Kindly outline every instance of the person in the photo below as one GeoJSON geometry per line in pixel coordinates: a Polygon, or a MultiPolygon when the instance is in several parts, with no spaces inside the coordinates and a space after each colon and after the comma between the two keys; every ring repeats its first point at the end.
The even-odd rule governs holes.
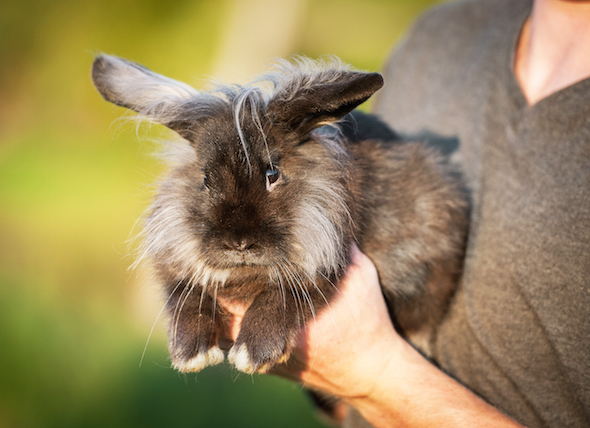
{"type": "MultiPolygon", "coordinates": [[[[345,426],[363,426],[363,418],[375,427],[407,426],[412,427],[450,426],[457,427],[590,427],[590,82],[590,2],[563,0],[470,0],[440,5],[420,18],[402,44],[395,51],[384,72],[386,84],[376,102],[376,112],[403,136],[441,146],[461,168],[471,195],[472,213],[463,278],[437,334],[433,365],[397,334],[389,319],[373,263],[354,246],[351,266],[339,287],[340,293],[300,334],[297,348],[289,362],[279,368],[280,374],[337,395],[353,407],[345,426]]],[[[233,308],[232,336],[238,335],[241,309],[233,308]]]]}

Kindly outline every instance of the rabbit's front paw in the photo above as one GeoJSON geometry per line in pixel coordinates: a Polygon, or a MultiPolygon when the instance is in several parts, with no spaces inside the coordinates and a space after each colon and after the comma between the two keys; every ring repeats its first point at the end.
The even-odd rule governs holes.
{"type": "Polygon", "coordinates": [[[169,349],[173,367],[183,373],[199,371],[208,366],[219,364],[224,361],[224,353],[219,347],[217,343],[217,338],[218,334],[213,318],[210,313],[194,314],[191,317],[189,311],[179,317],[178,322],[174,324],[170,335],[169,344],[169,349]]]}
{"type": "Polygon", "coordinates": [[[275,365],[287,361],[294,347],[296,334],[299,324],[297,317],[297,310],[284,304],[281,294],[275,289],[271,289],[257,296],[246,312],[242,320],[240,332],[228,356],[229,361],[239,370],[246,373],[266,373],[275,365]]]}
{"type": "Polygon", "coordinates": [[[217,340],[221,329],[220,314],[214,304],[211,296],[188,285],[183,288],[173,282],[170,287],[174,285],[174,290],[168,303],[171,316],[169,324],[169,350],[173,367],[183,373],[196,372],[201,370],[208,366],[219,364],[224,361],[225,355],[218,345],[217,340]]]}
{"type": "Polygon", "coordinates": [[[231,349],[228,356],[229,361],[239,370],[248,374],[259,373],[267,373],[275,364],[279,364],[287,361],[291,353],[292,347],[285,338],[275,337],[273,341],[270,337],[262,338],[262,340],[256,340],[256,337],[250,337],[251,340],[245,341],[238,340],[231,349]]]}
{"type": "Polygon", "coordinates": [[[183,373],[193,372],[197,372],[205,368],[205,367],[218,364],[224,361],[224,352],[217,346],[213,346],[206,350],[197,351],[193,353],[173,353],[171,350],[172,360],[172,364],[175,369],[183,373]]]}

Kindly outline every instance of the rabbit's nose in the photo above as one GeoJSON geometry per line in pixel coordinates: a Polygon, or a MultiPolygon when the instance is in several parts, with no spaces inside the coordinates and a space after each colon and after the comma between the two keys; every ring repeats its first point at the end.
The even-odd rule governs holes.
{"type": "Polygon", "coordinates": [[[254,248],[255,243],[253,238],[242,237],[240,238],[236,238],[232,239],[230,238],[226,239],[224,243],[225,247],[231,250],[242,252],[245,252],[254,248]]]}

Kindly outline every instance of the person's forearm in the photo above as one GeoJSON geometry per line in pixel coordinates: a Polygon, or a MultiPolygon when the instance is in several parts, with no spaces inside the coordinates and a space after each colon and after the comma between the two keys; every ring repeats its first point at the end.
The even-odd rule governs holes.
{"type": "Polygon", "coordinates": [[[432,365],[407,343],[402,344],[394,342],[389,345],[392,352],[392,357],[368,394],[357,397],[349,397],[346,401],[360,412],[374,427],[452,427],[456,428],[467,427],[522,427],[520,425],[491,406],[469,390],[432,365]]]}

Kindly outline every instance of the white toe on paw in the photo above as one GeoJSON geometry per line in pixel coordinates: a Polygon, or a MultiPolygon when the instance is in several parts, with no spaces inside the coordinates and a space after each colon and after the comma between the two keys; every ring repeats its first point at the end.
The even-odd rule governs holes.
{"type": "Polygon", "coordinates": [[[207,353],[199,353],[194,357],[185,362],[181,362],[175,361],[173,364],[174,368],[181,372],[185,373],[192,372],[197,372],[205,368],[205,367],[218,364],[224,361],[224,353],[219,347],[215,346],[210,348],[207,353]]]}
{"type": "Polygon", "coordinates": [[[225,359],[225,357],[224,352],[217,346],[213,346],[215,347],[210,348],[207,353],[207,357],[208,365],[214,365],[222,363],[225,359]]]}
{"type": "Polygon", "coordinates": [[[254,364],[250,359],[249,353],[246,344],[243,344],[238,348],[235,346],[232,347],[229,353],[228,358],[231,364],[232,364],[239,370],[243,372],[251,374],[255,372],[254,364]]]}

